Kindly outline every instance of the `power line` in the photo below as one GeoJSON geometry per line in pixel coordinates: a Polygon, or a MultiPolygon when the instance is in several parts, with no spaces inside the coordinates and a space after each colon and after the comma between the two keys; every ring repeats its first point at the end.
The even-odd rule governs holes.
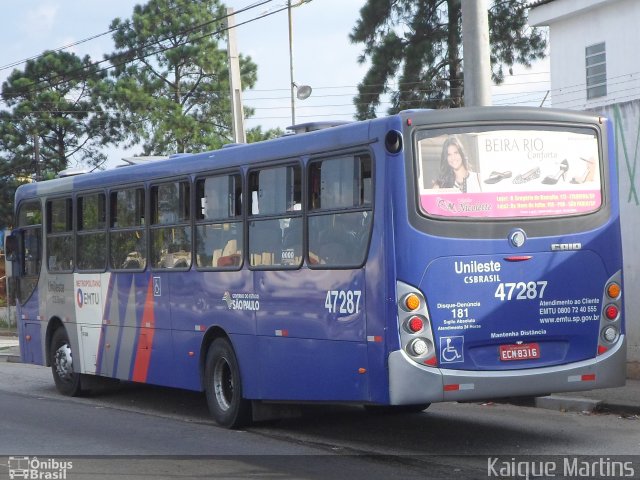
{"type": "MultiPolygon", "coordinates": [[[[503,93],[495,93],[492,97],[507,97],[496,104],[503,105],[510,105],[534,103],[548,91],[554,93],[555,99],[554,105],[570,102],[575,100],[557,101],[562,96],[569,96],[576,93],[584,92],[585,84],[580,84],[571,89],[567,88],[535,90],[523,92],[503,93]]],[[[620,81],[607,83],[609,87],[619,86],[624,87],[609,91],[608,96],[632,93],[640,87],[632,85],[628,88],[623,88],[627,85],[639,83],[637,79],[633,78],[633,75],[626,74],[619,77],[620,81]]],[[[366,105],[368,102],[351,102],[347,104],[336,104],[318,105],[300,104],[301,109],[344,107],[351,106],[366,105]]],[[[104,109],[106,110],[80,110],[72,111],[59,110],[55,113],[62,114],[96,113],[97,114],[118,113],[117,110],[104,109]]],[[[327,98],[339,98],[352,96],[353,92],[341,94],[330,94],[314,96],[318,99],[327,98]]],[[[285,109],[289,106],[270,106],[266,107],[252,106],[251,109],[255,111],[285,109]]],[[[288,97],[268,97],[249,99],[247,100],[288,100],[288,97]]],[[[436,90],[422,89],[413,89],[415,93],[432,93],[436,90]]],[[[44,110],[32,113],[50,114],[51,110],[44,110]]],[[[431,101],[446,103],[448,99],[431,101]]],[[[356,88],[353,86],[342,86],[338,88],[356,88]]],[[[328,86],[320,88],[328,89],[337,87],[328,86]]],[[[390,104],[392,103],[383,101],[378,104],[390,104]]],[[[404,105],[412,102],[403,101],[404,105]]],[[[253,120],[261,117],[252,117],[253,120]]]]}
{"type": "MultiPolygon", "coordinates": [[[[94,73],[100,73],[115,68],[176,48],[180,47],[192,42],[200,40],[213,35],[217,35],[228,30],[227,26],[214,31],[208,32],[198,37],[189,39],[170,46],[164,46],[158,50],[142,55],[136,55],[134,50],[130,50],[102,60],[90,63],[90,64],[63,74],[56,75],[46,80],[41,80],[33,84],[33,88],[41,84],[54,81],[58,78],[73,76],[79,73],[89,73],[93,67],[96,67],[106,62],[113,62],[115,57],[126,57],[133,54],[135,57],[100,69],[94,73]]],[[[230,16],[228,13],[222,16],[173,34],[173,37],[189,34],[201,28],[211,24],[220,22],[230,16]]],[[[66,78],[62,81],[48,85],[46,88],[30,90],[24,93],[27,95],[59,86],[82,78],[66,78]]],[[[277,10],[263,14],[259,16],[237,24],[234,28],[256,21],[287,9],[287,6],[277,10]]],[[[239,14],[269,3],[274,0],[262,0],[237,11],[233,14],[239,14]]],[[[167,37],[136,47],[137,50],[141,50],[161,44],[172,37],[167,37]]],[[[2,98],[0,101],[7,103],[6,99],[2,98]]]]}
{"type": "MultiPolygon", "coordinates": [[[[78,45],[83,44],[96,39],[113,33],[130,25],[128,20],[118,27],[104,32],[92,35],[88,37],[63,46],[46,51],[52,51],[57,52],[65,50],[78,45]]],[[[45,53],[39,53],[41,54],[34,55],[21,60],[14,61],[5,65],[0,66],[0,71],[2,71],[25,63],[30,60],[34,60],[43,57],[45,53]]],[[[246,9],[255,8],[251,5],[244,7],[237,13],[242,12],[246,9]]],[[[165,10],[165,12],[178,9],[177,5],[176,7],[165,10]]],[[[260,5],[269,2],[262,2],[260,5]]]]}
{"type": "MultiPolygon", "coordinates": [[[[132,59],[125,62],[107,67],[99,71],[102,71],[117,67],[155,54],[160,53],[169,49],[177,47],[183,45],[181,44],[168,47],[164,47],[159,50],[147,54],[143,56],[138,56],[132,59]]],[[[249,23],[253,21],[258,20],[267,16],[278,12],[284,10],[284,8],[264,15],[252,19],[235,26],[243,25],[249,23]]],[[[201,26],[210,24],[220,19],[215,19],[184,31],[183,33],[188,33],[192,31],[201,26]]],[[[245,8],[237,13],[262,5],[272,0],[268,0],[254,4],[245,8]]],[[[77,71],[83,71],[93,66],[95,66],[105,62],[110,60],[109,59],[98,62],[95,62],[77,71]]],[[[411,85],[420,85],[424,82],[409,82],[403,83],[397,82],[396,85],[410,86],[411,85]]],[[[547,83],[545,82],[522,82],[517,84],[503,85],[499,85],[495,87],[521,85],[533,83],[547,83]]],[[[142,46],[142,48],[155,45],[160,45],[166,38],[142,46]]],[[[351,94],[341,94],[337,95],[328,95],[314,96],[317,98],[322,98],[332,96],[345,96],[351,94]]],[[[419,93],[429,93],[430,90],[420,89],[416,91],[419,93]]],[[[285,91],[288,89],[273,89],[271,90],[252,90],[255,91],[274,91],[281,90],[285,91]]],[[[530,72],[532,73],[516,74],[519,75],[539,75],[540,73],[530,72]]],[[[227,29],[221,29],[214,32],[208,33],[205,36],[221,32],[227,29]]],[[[330,87],[317,87],[316,90],[323,88],[345,88],[338,86],[334,86],[330,87]]],[[[59,82],[58,84],[52,85],[55,86],[59,85],[66,82],[59,82]]],[[[197,40],[201,37],[195,39],[191,39],[191,41],[197,40]]],[[[247,98],[248,102],[253,99],[247,98]]],[[[112,29],[111,32],[112,32],[118,29],[112,29]]],[[[275,98],[268,98],[271,99],[278,99],[277,97],[275,98]]],[[[504,95],[510,95],[508,94],[501,94],[504,95]]],[[[257,100],[263,100],[261,99],[254,99],[257,100]]],[[[103,36],[104,34],[98,34],[103,36]]]]}
{"type": "MultiPolygon", "coordinates": [[[[118,29],[113,29],[99,34],[97,34],[92,36],[57,48],[51,51],[59,52],[78,45],[82,44],[109,34],[114,32],[118,29]]],[[[23,64],[31,60],[35,60],[44,56],[44,54],[40,54],[36,55],[1,66],[0,67],[0,71],[6,70],[13,67],[23,64]]]]}

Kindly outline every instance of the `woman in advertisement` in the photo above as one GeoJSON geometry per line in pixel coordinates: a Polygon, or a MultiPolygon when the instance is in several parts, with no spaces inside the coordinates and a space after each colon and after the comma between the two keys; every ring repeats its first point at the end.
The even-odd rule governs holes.
{"type": "Polygon", "coordinates": [[[442,148],[440,167],[438,178],[434,182],[433,188],[454,188],[463,193],[467,193],[480,192],[481,190],[478,173],[473,171],[469,163],[468,158],[460,141],[456,136],[449,136],[445,141],[442,148]]]}

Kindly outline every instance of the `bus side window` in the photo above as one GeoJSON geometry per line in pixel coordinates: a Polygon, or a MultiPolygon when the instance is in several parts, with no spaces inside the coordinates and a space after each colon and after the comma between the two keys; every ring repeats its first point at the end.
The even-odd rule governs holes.
{"type": "Polygon", "coordinates": [[[77,209],[77,236],[76,240],[77,266],[78,270],[104,270],[106,266],[106,199],[104,193],[91,194],[78,196],[76,201],[77,209]]]}
{"type": "Polygon", "coordinates": [[[152,186],[150,190],[150,203],[151,207],[150,232],[151,248],[150,257],[151,267],[159,269],[189,269],[192,261],[191,248],[190,203],[191,205],[190,185],[188,181],[166,183],[152,186]]]}
{"type": "Polygon", "coordinates": [[[206,177],[196,180],[196,229],[195,234],[196,264],[199,269],[237,269],[242,265],[243,247],[242,200],[242,180],[240,174],[231,174],[206,177]]]}
{"type": "Polygon", "coordinates": [[[30,200],[21,204],[17,213],[19,233],[17,235],[19,242],[17,246],[17,257],[15,261],[19,264],[14,268],[19,272],[15,282],[10,282],[11,293],[22,305],[29,299],[37,285],[41,267],[42,253],[42,210],[39,200],[30,200]]]}
{"type": "Polygon", "coordinates": [[[48,200],[46,204],[47,234],[47,267],[50,272],[68,272],[73,271],[74,266],[73,257],[73,241],[72,202],[71,198],[48,200]]]}
{"type": "Polygon", "coordinates": [[[34,229],[25,230],[23,237],[23,256],[22,260],[23,262],[22,269],[24,277],[35,277],[40,273],[41,251],[40,231],[34,229]]]}
{"type": "Polygon", "coordinates": [[[310,210],[308,219],[309,257],[309,264],[327,267],[356,267],[364,263],[371,229],[372,207],[372,191],[371,158],[367,154],[326,159],[312,162],[309,168],[309,200],[310,210]]]}
{"type": "Polygon", "coordinates": [[[146,237],[144,223],[145,196],[143,188],[129,188],[111,192],[110,197],[110,250],[109,254],[110,260],[110,267],[115,270],[142,270],[146,268],[146,237]]]}
{"type": "Polygon", "coordinates": [[[252,171],[249,175],[249,188],[251,192],[251,218],[249,224],[249,256],[251,266],[259,268],[281,267],[286,268],[298,268],[302,263],[302,219],[301,170],[298,164],[252,171]]]}

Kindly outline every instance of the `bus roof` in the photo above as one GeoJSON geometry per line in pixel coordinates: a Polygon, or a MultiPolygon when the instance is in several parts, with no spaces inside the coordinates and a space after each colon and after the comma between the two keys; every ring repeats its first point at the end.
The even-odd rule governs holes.
{"type": "Polygon", "coordinates": [[[234,144],[232,148],[227,148],[188,155],[173,156],[167,159],[159,159],[154,161],[122,166],[117,168],[22,185],[16,191],[16,205],[21,200],[40,195],[53,195],[65,193],[75,190],[90,190],[112,185],[134,184],[170,176],[188,175],[212,170],[229,168],[269,161],[285,160],[327,151],[327,142],[334,146],[336,150],[364,144],[370,142],[369,129],[371,122],[389,122],[388,118],[353,122],[327,129],[317,130],[302,134],[288,135],[274,139],[248,144],[234,144]]]}
{"type": "Polygon", "coordinates": [[[305,124],[299,130],[304,133],[285,136],[251,144],[233,144],[228,148],[194,154],[175,155],[168,158],[102,171],[22,185],[16,191],[16,205],[23,199],[41,195],[55,195],[77,190],[101,189],[113,185],[138,184],[152,180],[191,174],[266,162],[296,158],[364,145],[376,141],[375,134],[390,129],[402,130],[402,126],[409,118],[427,124],[467,122],[477,120],[522,120],[541,121],[549,118],[550,113],[561,113],[564,120],[582,121],[597,118],[598,114],[582,112],[530,107],[473,107],[441,110],[406,110],[392,116],[343,124],[339,122],[320,122],[305,124]],[[331,123],[331,128],[312,129],[320,123],[331,123]],[[333,146],[329,151],[327,145],[333,146]]]}

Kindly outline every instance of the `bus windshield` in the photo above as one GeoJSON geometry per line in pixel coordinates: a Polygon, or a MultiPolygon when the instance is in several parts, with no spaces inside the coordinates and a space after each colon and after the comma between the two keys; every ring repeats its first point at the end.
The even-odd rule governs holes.
{"type": "Polygon", "coordinates": [[[425,215],[439,217],[464,217],[493,219],[561,216],[589,213],[599,210],[602,202],[599,147],[595,132],[588,130],[562,130],[520,129],[479,129],[456,134],[441,130],[422,130],[417,133],[416,165],[420,209],[425,215]]]}

